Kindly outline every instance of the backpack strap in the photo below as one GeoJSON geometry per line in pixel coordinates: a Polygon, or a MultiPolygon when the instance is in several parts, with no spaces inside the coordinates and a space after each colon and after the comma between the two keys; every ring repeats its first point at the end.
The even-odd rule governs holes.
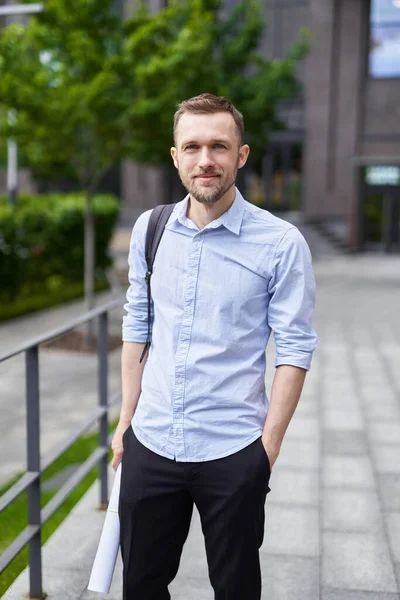
{"type": "Polygon", "coordinates": [[[148,326],[147,340],[142,354],[140,360],[141,363],[150,347],[151,341],[151,278],[155,258],[160,241],[164,232],[165,227],[176,204],[168,204],[156,206],[151,213],[147,228],[145,246],[145,253],[147,265],[147,271],[145,277],[147,284],[148,326]]]}

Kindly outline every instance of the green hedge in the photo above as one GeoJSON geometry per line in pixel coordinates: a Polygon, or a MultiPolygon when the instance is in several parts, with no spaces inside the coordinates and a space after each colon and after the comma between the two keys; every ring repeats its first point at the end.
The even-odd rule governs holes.
{"type": "MultiPolygon", "coordinates": [[[[0,197],[0,304],[48,292],[52,293],[61,289],[66,285],[81,283],[83,279],[84,253],[84,210],[85,202],[82,194],[48,194],[50,195],[20,196],[15,207],[8,206],[7,197],[0,197]]],[[[104,271],[111,263],[108,248],[119,211],[119,201],[112,195],[96,195],[93,200],[95,226],[96,230],[96,280],[104,279],[104,271]]]]}

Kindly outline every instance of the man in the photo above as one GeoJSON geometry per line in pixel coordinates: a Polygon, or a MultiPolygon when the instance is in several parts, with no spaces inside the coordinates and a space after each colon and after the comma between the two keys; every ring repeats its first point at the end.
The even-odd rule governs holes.
{"type": "Polygon", "coordinates": [[[261,592],[259,553],[264,531],[264,507],[271,471],[280,451],[282,440],[297,404],[317,340],[311,324],[315,292],[310,253],[305,240],[295,227],[246,202],[235,187],[237,172],[246,162],[250,147],[243,143],[243,117],[226,98],[205,94],[181,103],[174,120],[174,144],[170,154],[189,195],[176,205],[167,224],[157,253],[152,280],[152,341],[146,364],[139,362],[147,335],[147,313],[145,239],[150,210],[141,215],[134,226],[129,255],[130,279],[123,330],[122,371],[122,408],[113,443],[113,466],[116,470],[122,456],[122,475],[120,497],[121,548],[123,561],[124,600],[169,600],[168,586],[177,573],[182,549],[188,533],[194,503],[199,511],[205,540],[210,579],[217,600],[260,600],[261,592]],[[277,349],[276,372],[269,402],[265,393],[265,349],[272,329],[277,349]]]}

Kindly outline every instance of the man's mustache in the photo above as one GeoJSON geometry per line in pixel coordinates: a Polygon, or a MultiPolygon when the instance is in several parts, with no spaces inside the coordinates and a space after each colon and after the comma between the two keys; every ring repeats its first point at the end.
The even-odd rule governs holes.
{"type": "Polygon", "coordinates": [[[193,178],[201,176],[208,176],[206,175],[213,176],[217,176],[221,175],[221,172],[213,170],[206,170],[192,175],[193,178]]]}

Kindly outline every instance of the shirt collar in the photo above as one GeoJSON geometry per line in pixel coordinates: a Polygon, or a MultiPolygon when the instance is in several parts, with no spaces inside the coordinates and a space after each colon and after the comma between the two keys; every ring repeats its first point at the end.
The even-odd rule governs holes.
{"type": "MultiPolygon", "coordinates": [[[[205,229],[213,229],[223,225],[224,227],[237,235],[239,235],[243,218],[245,205],[244,206],[245,201],[238,189],[236,188],[236,193],[235,200],[229,209],[217,219],[211,222],[205,229]]],[[[167,228],[175,222],[178,221],[184,226],[192,229],[196,227],[186,216],[189,197],[189,193],[181,202],[177,203],[168,222],[167,228]]]]}

